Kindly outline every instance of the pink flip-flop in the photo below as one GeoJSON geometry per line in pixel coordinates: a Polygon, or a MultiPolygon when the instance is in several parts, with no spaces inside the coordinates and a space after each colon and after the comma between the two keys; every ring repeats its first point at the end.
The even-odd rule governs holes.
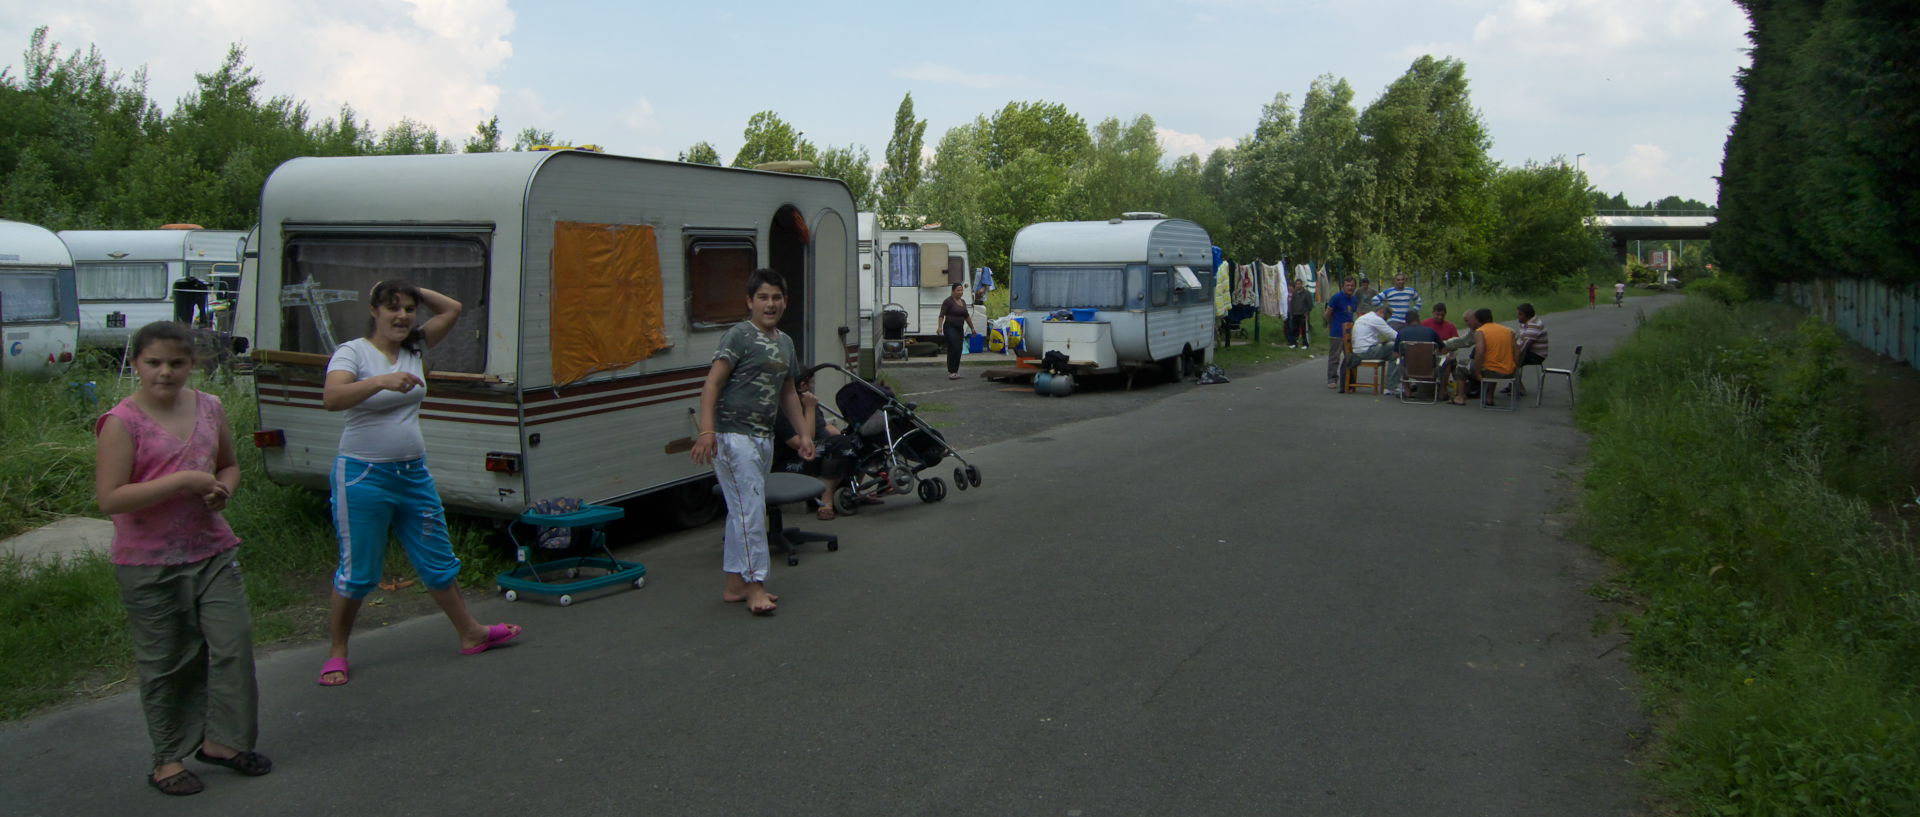
{"type": "Polygon", "coordinates": [[[460,653],[464,655],[475,655],[506,643],[519,635],[523,629],[518,625],[501,623],[488,626],[486,640],[477,645],[461,649],[460,653]]]}
{"type": "Polygon", "coordinates": [[[348,660],[343,657],[330,657],[323,665],[317,683],[322,686],[338,686],[348,684],[349,667],[348,660]],[[326,680],[326,676],[336,672],[343,676],[338,682],[330,682],[326,680]]]}

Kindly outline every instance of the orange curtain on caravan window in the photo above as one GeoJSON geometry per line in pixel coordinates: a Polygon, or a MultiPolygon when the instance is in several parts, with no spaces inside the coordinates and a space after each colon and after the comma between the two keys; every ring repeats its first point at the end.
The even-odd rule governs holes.
{"type": "Polygon", "coordinates": [[[573,382],[594,373],[626,368],[669,346],[664,327],[662,276],[655,234],[651,226],[560,222],[556,223],[551,260],[552,286],[550,333],[552,376],[555,387],[573,382]]]}

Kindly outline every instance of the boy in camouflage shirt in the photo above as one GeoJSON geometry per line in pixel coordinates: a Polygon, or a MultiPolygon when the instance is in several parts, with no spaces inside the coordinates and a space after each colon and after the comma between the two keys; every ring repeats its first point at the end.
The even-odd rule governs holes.
{"type": "Polygon", "coordinates": [[[794,383],[797,358],[792,339],[777,328],[786,307],[785,282],[778,272],[765,268],[753,271],[747,282],[749,320],[732,326],[721,339],[701,395],[698,433],[690,456],[696,464],[712,463],[729,509],[724,538],[723,569],[727,575],[722,598],[728,602],[745,602],[752,613],[767,614],[776,610],[778,597],[765,589],[769,558],[765,509],[765,478],[772,468],[774,412],[784,410],[800,436],[799,454],[806,459],[814,457],[812,427],[801,422],[804,417],[794,383]]]}

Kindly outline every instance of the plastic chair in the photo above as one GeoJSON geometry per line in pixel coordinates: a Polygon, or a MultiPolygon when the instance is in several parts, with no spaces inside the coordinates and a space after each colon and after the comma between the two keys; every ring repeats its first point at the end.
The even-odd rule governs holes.
{"type": "Polygon", "coordinates": [[[1525,362],[1531,353],[1532,340],[1528,340],[1520,344],[1515,353],[1516,367],[1515,374],[1517,390],[1524,390],[1525,369],[1531,366],[1544,369],[1544,355],[1541,362],[1529,363],[1525,362]]]}
{"type": "Polygon", "coordinates": [[[1578,369],[1580,360],[1583,350],[1583,346],[1576,346],[1573,362],[1569,368],[1564,369],[1541,366],[1536,389],[1536,407],[1541,406],[1544,396],[1544,386],[1548,375],[1560,375],[1566,377],[1569,394],[1569,407],[1573,408],[1575,397],[1574,376],[1578,369]]]}
{"type": "Polygon", "coordinates": [[[1504,409],[1499,405],[1498,394],[1502,385],[1512,386],[1518,384],[1518,374],[1500,375],[1496,374],[1483,374],[1480,379],[1480,404],[1483,409],[1491,409],[1509,411],[1516,411],[1519,395],[1511,393],[1504,409]]]}
{"type": "Polygon", "coordinates": [[[1402,344],[1402,371],[1399,400],[1403,403],[1415,403],[1438,404],[1441,392],[1440,383],[1436,370],[1435,344],[1428,342],[1410,342],[1402,344]],[[1409,395],[1415,385],[1430,386],[1433,399],[1425,401],[1410,400],[1409,395]]]}
{"type": "MultiPolygon", "coordinates": [[[[1381,394],[1384,389],[1384,380],[1385,360],[1362,360],[1352,369],[1347,371],[1342,391],[1357,393],[1363,385],[1370,385],[1376,395],[1381,394]],[[1359,374],[1362,369],[1371,369],[1372,375],[1370,383],[1364,384],[1360,382],[1359,374]]],[[[1352,340],[1354,323],[1348,321],[1344,325],[1342,366],[1345,370],[1345,358],[1354,355],[1352,340]]]]}
{"type": "MultiPolygon", "coordinates": [[[[817,497],[825,491],[825,483],[815,477],[789,472],[772,472],[766,476],[764,488],[767,519],[766,531],[770,550],[782,550],[786,552],[788,566],[798,565],[797,546],[807,542],[824,542],[828,551],[838,551],[838,535],[813,533],[783,526],[782,505],[801,502],[817,497]]],[[[717,483],[712,490],[715,495],[725,497],[721,487],[717,483]]]]}

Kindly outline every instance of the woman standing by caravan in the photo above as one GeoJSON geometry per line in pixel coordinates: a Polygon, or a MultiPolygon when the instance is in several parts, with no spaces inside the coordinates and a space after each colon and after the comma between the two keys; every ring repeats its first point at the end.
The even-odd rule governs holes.
{"type": "Polygon", "coordinates": [[[963,324],[968,334],[974,333],[974,329],[968,307],[963,295],[964,286],[956,283],[952,288],[950,297],[941,304],[941,328],[946,347],[949,379],[959,379],[959,362],[965,338],[962,333],[963,324]]]}
{"type": "Polygon", "coordinates": [[[369,294],[370,319],[366,336],[339,346],[328,363],[323,400],[326,410],[347,413],[330,481],[332,506],[340,554],[329,618],[331,650],[318,681],[323,686],[338,686],[349,682],[348,639],[363,598],[379,583],[390,530],[397,537],[430,593],[457,630],[462,654],[478,654],[517,636],[522,628],[509,624],[481,625],[470,613],[456,584],[460,563],[452,550],[443,507],[427,466],[418,413],[425,396],[423,352],[448,336],[463,305],[440,293],[402,281],[382,281],[369,294]],[[419,306],[430,308],[434,316],[417,329],[414,320],[419,306]]]}

